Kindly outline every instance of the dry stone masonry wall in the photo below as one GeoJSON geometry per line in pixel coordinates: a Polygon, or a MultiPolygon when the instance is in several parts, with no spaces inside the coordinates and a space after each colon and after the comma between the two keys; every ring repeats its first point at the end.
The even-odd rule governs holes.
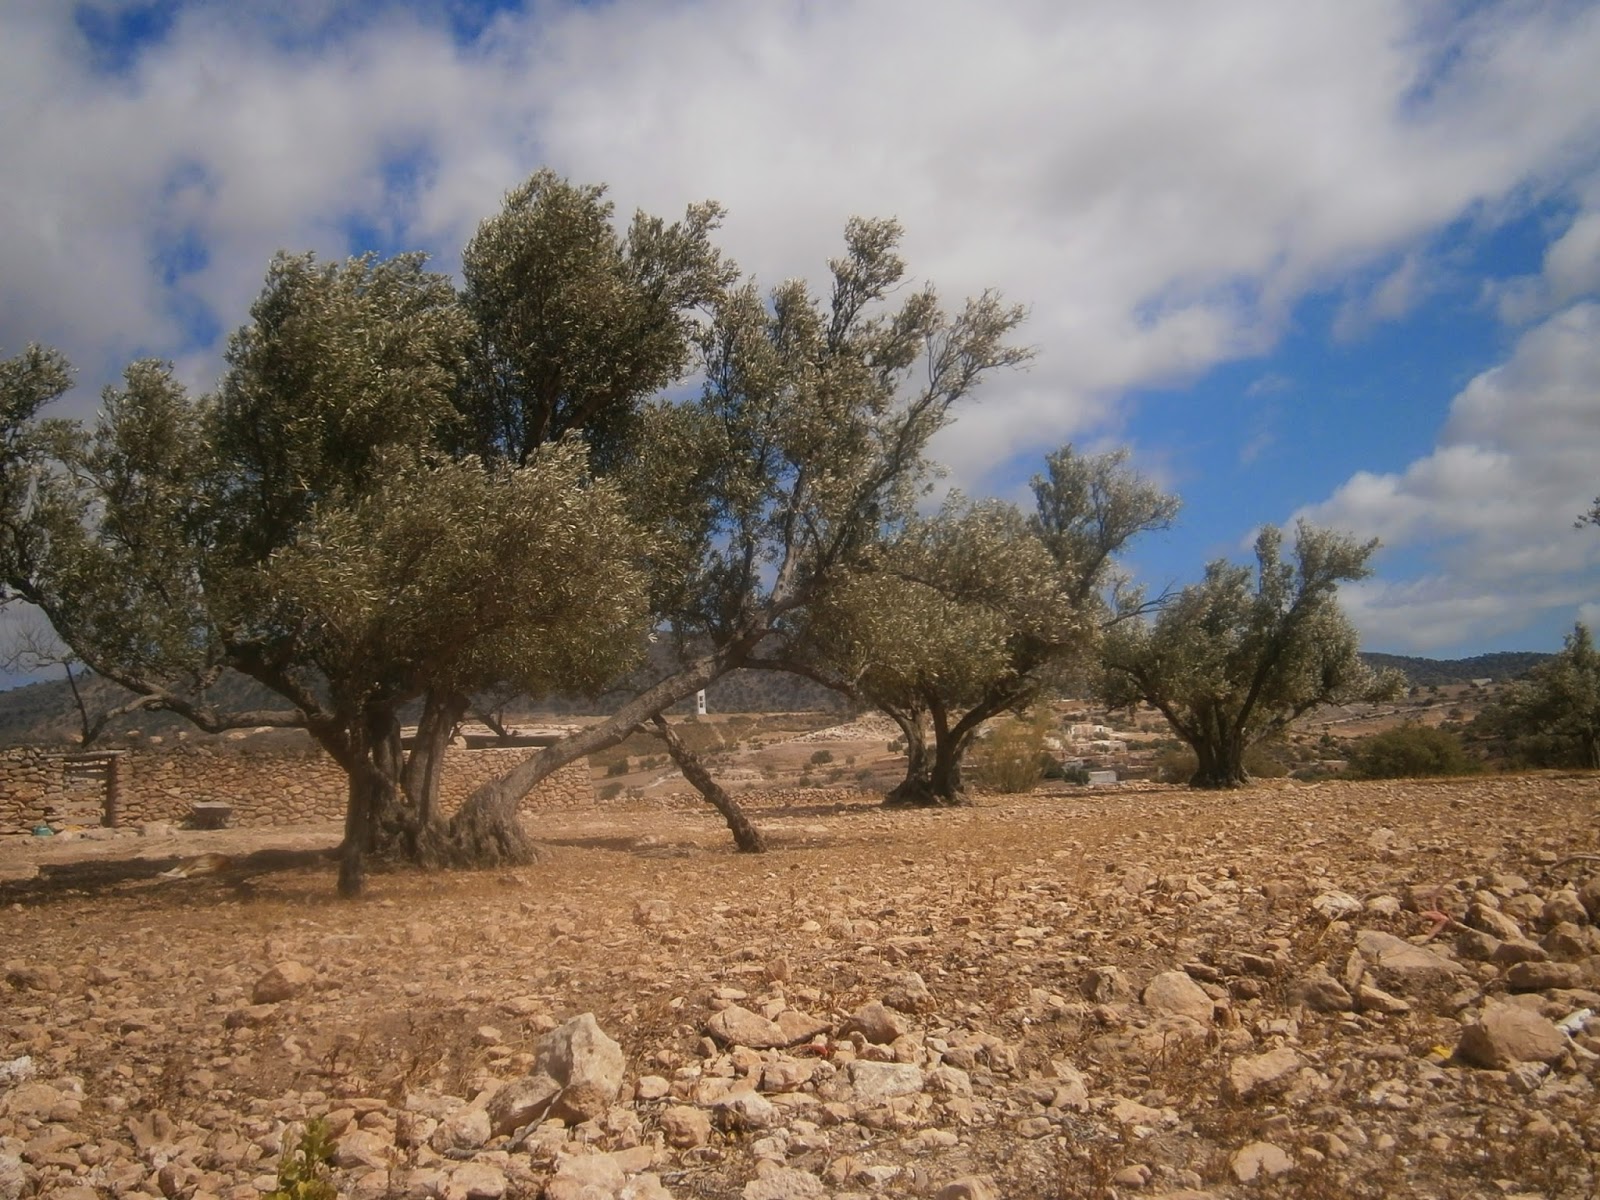
{"type": "MultiPolygon", "coordinates": [[[[231,806],[231,825],[249,827],[299,824],[341,819],[345,805],[345,774],[321,751],[221,752],[201,747],[162,752],[135,750],[90,757],[32,748],[0,750],[0,832],[26,832],[42,824],[56,829],[102,824],[108,789],[113,791],[114,824],[128,827],[151,821],[184,821],[195,803],[217,803],[231,806]],[[114,786],[96,762],[114,762],[114,786]]],[[[440,786],[443,811],[452,812],[476,788],[529,756],[526,748],[470,750],[453,748],[448,753],[440,786]]],[[[558,770],[536,789],[529,803],[541,807],[574,807],[595,803],[590,770],[585,759],[558,770]]]]}

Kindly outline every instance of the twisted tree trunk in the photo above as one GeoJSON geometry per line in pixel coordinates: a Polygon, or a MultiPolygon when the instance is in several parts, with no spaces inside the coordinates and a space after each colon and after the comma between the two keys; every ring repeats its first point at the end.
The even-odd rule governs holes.
{"type": "Polygon", "coordinates": [[[736,801],[716,782],[702,762],[679,738],[662,715],[658,714],[652,718],[655,735],[664,742],[673,760],[685,777],[724,818],[740,851],[748,853],[764,853],[767,848],[763,835],[748,819],[736,801]]]}

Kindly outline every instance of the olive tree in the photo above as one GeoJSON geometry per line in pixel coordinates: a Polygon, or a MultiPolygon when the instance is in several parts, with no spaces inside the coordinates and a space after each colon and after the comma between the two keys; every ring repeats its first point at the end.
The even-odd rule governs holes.
{"type": "Polygon", "coordinates": [[[1084,456],[1068,445],[1046,456],[1046,471],[1033,479],[1034,511],[1025,517],[1013,506],[995,503],[970,505],[957,498],[932,519],[911,521],[891,539],[868,571],[845,580],[828,593],[780,663],[872,704],[896,721],[907,744],[907,777],[888,796],[889,803],[952,804],[964,798],[962,761],[985,723],[1003,713],[1026,707],[1066,672],[1087,662],[1101,629],[1140,610],[1142,597],[1119,572],[1115,559],[1138,534],[1169,527],[1179,504],[1128,467],[1126,451],[1084,456]]]}
{"type": "Polygon", "coordinates": [[[1479,731],[1505,743],[1521,758],[1536,765],[1600,769],[1600,657],[1589,629],[1580,622],[1566,638],[1562,651],[1532,669],[1525,678],[1512,683],[1483,712],[1475,723],[1479,731]]]}
{"type": "Polygon", "coordinates": [[[883,530],[909,519],[928,469],[924,454],[928,442],[991,371],[1024,361],[1028,353],[1007,341],[1023,314],[987,293],[946,314],[931,287],[918,288],[891,305],[905,275],[896,222],[855,219],[847,225],[845,254],[832,261],[827,297],[814,296],[803,281],[788,281],[764,295],[752,281],[721,293],[696,341],[704,386],[693,400],[655,405],[638,415],[649,434],[619,473],[650,531],[654,602],[665,627],[685,651],[672,671],[640,688],[613,716],[563,739],[474,793],[452,819],[451,837],[509,860],[529,853],[516,811],[523,796],[553,769],[621,740],[671,705],[758,656],[764,644],[801,620],[834,581],[859,568],[876,552],[883,530]]]}
{"type": "Polygon", "coordinates": [[[419,256],[324,265],[307,256],[277,259],[249,323],[230,341],[227,372],[216,396],[191,401],[160,364],[135,363],[122,390],[108,392],[93,431],[45,421],[16,431],[39,449],[11,479],[6,574],[12,592],[38,605],[65,642],[95,671],[208,729],[265,724],[302,725],[344,770],[350,782],[340,889],[358,892],[366,855],[379,850],[423,858],[437,853],[436,764],[424,739],[406,762],[400,748],[400,710],[427,692],[453,694],[506,678],[528,688],[591,686],[615,675],[634,654],[645,627],[645,586],[633,563],[637,538],[614,486],[590,479],[581,442],[548,445],[519,465],[448,460],[437,449],[452,424],[468,324],[448,280],[424,271],[419,256]],[[206,689],[226,667],[255,679],[287,702],[281,712],[218,713],[205,702],[206,689]]]}
{"type": "Polygon", "coordinates": [[[1393,697],[1404,687],[1398,673],[1374,674],[1361,660],[1356,632],[1337,604],[1337,584],[1366,577],[1377,542],[1359,543],[1346,536],[1300,524],[1291,559],[1283,559],[1281,531],[1265,527],[1256,539],[1256,570],[1219,560],[1210,564],[1202,581],[1184,589],[1151,619],[1139,618],[1114,625],[1103,644],[1099,691],[1114,708],[1143,701],[1157,708],[1198,757],[1191,787],[1233,788],[1248,782],[1243,760],[1247,748],[1277,733],[1318,705],[1393,697]]]}

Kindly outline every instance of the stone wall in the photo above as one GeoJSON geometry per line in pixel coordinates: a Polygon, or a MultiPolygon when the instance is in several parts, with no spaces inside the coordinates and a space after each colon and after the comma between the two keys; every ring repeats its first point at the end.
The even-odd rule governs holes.
{"type": "MultiPolygon", "coordinates": [[[[196,802],[219,802],[232,806],[231,826],[253,827],[295,824],[343,819],[347,784],[343,773],[322,751],[256,752],[232,748],[223,753],[203,747],[184,747],[165,752],[131,750],[90,757],[23,747],[0,751],[0,832],[25,832],[42,823],[57,828],[102,823],[108,787],[114,794],[115,824],[131,826],[150,821],[184,821],[196,802]],[[115,784],[111,786],[96,759],[114,763],[115,784]]],[[[523,748],[472,750],[453,748],[448,751],[441,782],[441,804],[447,814],[479,785],[503,773],[532,752],[523,748]]],[[[526,803],[538,807],[576,807],[595,803],[587,759],[558,770],[540,785],[526,803]]]]}

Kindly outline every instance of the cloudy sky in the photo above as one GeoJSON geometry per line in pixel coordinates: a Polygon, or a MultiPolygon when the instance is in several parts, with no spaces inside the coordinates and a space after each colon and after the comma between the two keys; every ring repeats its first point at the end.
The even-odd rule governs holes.
{"type": "Polygon", "coordinates": [[[993,285],[1029,307],[1034,366],[991,387],[938,448],[967,491],[1021,498],[1045,451],[1062,443],[1131,447],[1138,465],[1185,497],[1180,527],[1140,548],[1134,566],[1156,587],[1193,580],[1209,558],[1242,555],[1254,527],[1301,516],[1384,541],[1376,577],[1345,593],[1369,649],[1450,657],[1496,649],[1555,649],[1575,618],[1600,619],[1600,530],[1572,528],[1600,487],[1600,4],[1434,0],[987,0],[652,0],[404,3],[0,0],[0,354],[38,340],[62,348],[79,367],[81,412],[131,355],[169,357],[197,388],[215,379],[221,338],[242,320],[274,250],[429,250],[444,269],[506,190],[541,165],[611,188],[620,209],[674,214],[708,196],[730,208],[723,245],[761,280],[820,275],[849,214],[898,216],[911,265],[953,298],[993,285]]]}

